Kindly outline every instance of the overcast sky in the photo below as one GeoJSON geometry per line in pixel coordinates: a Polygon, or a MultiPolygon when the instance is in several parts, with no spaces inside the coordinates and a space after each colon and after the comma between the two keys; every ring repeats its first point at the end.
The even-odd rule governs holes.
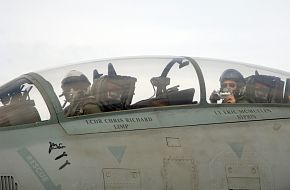
{"type": "Polygon", "coordinates": [[[86,60],[124,56],[147,55],[180,55],[215,58],[245,62],[290,71],[290,0],[284,0],[155,0],[74,0],[0,0],[0,63],[1,67],[0,84],[20,75],[28,72],[86,60]]]}

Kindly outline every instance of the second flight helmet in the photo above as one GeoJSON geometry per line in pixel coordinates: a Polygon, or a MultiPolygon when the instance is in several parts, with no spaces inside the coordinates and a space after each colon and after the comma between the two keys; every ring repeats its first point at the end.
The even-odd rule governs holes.
{"type": "Polygon", "coordinates": [[[227,80],[231,80],[236,82],[237,84],[237,89],[241,89],[245,84],[245,80],[242,74],[238,71],[234,69],[228,69],[224,71],[221,76],[219,80],[222,87],[222,83],[227,80]]]}

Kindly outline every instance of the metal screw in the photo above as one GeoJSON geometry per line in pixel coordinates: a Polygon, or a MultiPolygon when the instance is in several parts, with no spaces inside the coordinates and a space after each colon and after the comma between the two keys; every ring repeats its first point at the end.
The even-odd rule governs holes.
{"type": "Polygon", "coordinates": [[[137,173],[135,172],[131,173],[133,174],[133,178],[137,178],[137,173]]]}
{"type": "Polygon", "coordinates": [[[252,174],[256,174],[256,168],[252,168],[251,170],[252,174]]]}

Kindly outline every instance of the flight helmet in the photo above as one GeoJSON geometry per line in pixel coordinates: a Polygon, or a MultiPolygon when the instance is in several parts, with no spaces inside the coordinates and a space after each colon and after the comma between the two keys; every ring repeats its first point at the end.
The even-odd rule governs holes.
{"type": "Polygon", "coordinates": [[[237,87],[238,89],[242,88],[245,84],[245,80],[242,74],[238,71],[234,69],[228,69],[224,71],[221,76],[219,80],[222,87],[222,83],[227,80],[232,80],[236,82],[237,83],[237,87]]]}
{"type": "Polygon", "coordinates": [[[81,96],[89,94],[90,84],[91,86],[91,84],[86,76],[81,72],[75,70],[71,70],[64,78],[61,82],[61,87],[63,91],[63,94],[68,102],[72,97],[74,95],[81,96]]]}

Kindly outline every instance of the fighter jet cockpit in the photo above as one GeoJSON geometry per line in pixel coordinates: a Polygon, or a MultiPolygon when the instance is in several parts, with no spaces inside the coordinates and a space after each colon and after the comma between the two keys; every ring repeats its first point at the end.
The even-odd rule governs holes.
{"type": "Polygon", "coordinates": [[[73,118],[85,115],[115,113],[130,113],[140,110],[158,110],[180,108],[192,108],[224,106],[230,106],[230,104],[272,104],[287,105],[290,100],[290,73],[242,63],[210,59],[182,57],[130,57],[126,58],[99,60],[81,63],[41,71],[37,73],[28,73],[0,87],[0,126],[9,126],[23,124],[36,124],[40,122],[47,121],[52,117],[58,121],[59,117],[68,118],[73,118]]]}
{"type": "Polygon", "coordinates": [[[196,61],[202,69],[206,86],[207,102],[211,104],[232,103],[247,103],[271,104],[275,103],[282,104],[289,102],[289,73],[263,67],[259,67],[259,66],[241,63],[210,59],[198,59],[197,57],[196,61]]]}
{"type": "Polygon", "coordinates": [[[97,113],[146,108],[191,104],[197,104],[200,100],[200,92],[199,81],[195,69],[190,61],[184,58],[129,58],[125,59],[119,59],[99,61],[93,61],[88,63],[84,63],[58,68],[58,70],[50,70],[40,73],[43,77],[51,83],[58,97],[64,111],[65,116],[72,117],[97,113]]]}

